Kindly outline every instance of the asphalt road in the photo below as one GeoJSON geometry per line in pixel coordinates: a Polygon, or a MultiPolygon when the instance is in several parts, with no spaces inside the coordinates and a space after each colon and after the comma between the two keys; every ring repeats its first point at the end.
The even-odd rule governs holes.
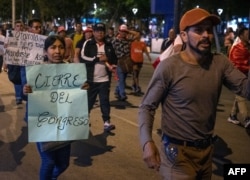
{"type": "MultiPolygon", "coordinates": [[[[116,130],[109,134],[103,132],[103,124],[99,107],[94,108],[90,114],[91,126],[90,139],[76,142],[72,144],[72,148],[69,168],[59,177],[59,180],[102,180],[106,179],[123,180],[155,180],[160,179],[159,174],[152,170],[147,168],[142,159],[141,149],[139,145],[137,120],[138,106],[142,98],[130,94],[131,90],[127,88],[128,98],[127,102],[119,102],[113,97],[116,82],[113,79],[111,90],[111,122],[116,125],[116,130]]],[[[13,85],[8,81],[6,73],[0,73],[0,171],[0,180],[34,180],[38,179],[40,162],[40,158],[34,143],[27,143],[27,125],[23,120],[25,109],[25,104],[15,106],[14,91],[13,85]]],[[[250,147],[250,132],[241,126],[230,124],[226,120],[232,106],[234,95],[226,89],[223,89],[217,111],[217,122],[215,128],[215,133],[219,138],[216,144],[213,162],[213,180],[223,180],[223,164],[228,163],[250,163],[250,157],[248,154],[250,147]]],[[[142,89],[144,92],[153,72],[153,68],[146,60],[141,73],[140,81],[142,89]]],[[[160,129],[160,108],[156,116],[153,134],[156,143],[160,143],[160,137],[158,133],[160,129]]],[[[131,77],[128,77],[127,84],[131,84],[131,77]]],[[[158,54],[151,54],[153,60],[158,54]]]]}

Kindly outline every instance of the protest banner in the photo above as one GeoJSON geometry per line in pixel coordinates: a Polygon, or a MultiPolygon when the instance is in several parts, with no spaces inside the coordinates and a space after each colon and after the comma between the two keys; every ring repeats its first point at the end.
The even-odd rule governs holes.
{"type": "Polygon", "coordinates": [[[32,87],[32,93],[28,93],[28,136],[29,142],[65,141],[72,140],[87,139],[89,134],[89,119],[88,110],[87,91],[80,88],[86,81],[86,69],[85,64],[81,63],[82,64],[45,64],[33,66],[26,66],[28,84],[32,87]]]}
{"type": "Polygon", "coordinates": [[[23,31],[11,31],[8,33],[7,42],[7,47],[5,51],[4,57],[4,61],[6,64],[10,64],[23,66],[30,65],[40,64],[43,62],[44,58],[44,42],[47,37],[47,36],[31,33],[23,31]]]}

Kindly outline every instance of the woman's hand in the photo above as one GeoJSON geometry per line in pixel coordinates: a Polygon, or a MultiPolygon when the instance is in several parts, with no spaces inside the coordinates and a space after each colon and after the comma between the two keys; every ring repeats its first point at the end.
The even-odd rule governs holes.
{"type": "Polygon", "coordinates": [[[30,85],[26,84],[25,84],[23,88],[23,92],[26,96],[28,93],[32,93],[32,87],[30,85]]]}

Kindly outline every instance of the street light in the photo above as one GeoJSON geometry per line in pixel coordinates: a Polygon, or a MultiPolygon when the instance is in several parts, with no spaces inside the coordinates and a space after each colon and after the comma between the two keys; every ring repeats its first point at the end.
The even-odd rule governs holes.
{"type": "Polygon", "coordinates": [[[134,28],[136,24],[136,16],[135,18],[137,11],[138,13],[138,8],[133,8],[132,11],[134,15],[134,28]]]}
{"type": "Polygon", "coordinates": [[[218,7],[217,12],[220,16],[223,12],[223,9],[219,8],[218,7]]]}

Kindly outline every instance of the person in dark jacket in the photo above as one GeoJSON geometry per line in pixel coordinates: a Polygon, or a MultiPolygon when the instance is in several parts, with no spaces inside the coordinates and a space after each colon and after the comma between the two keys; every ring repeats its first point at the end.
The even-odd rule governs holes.
{"type": "Polygon", "coordinates": [[[90,86],[88,93],[88,102],[89,114],[96,100],[98,94],[99,95],[100,105],[101,110],[102,114],[102,118],[104,122],[104,131],[108,132],[116,128],[114,125],[110,124],[110,101],[109,103],[110,85],[112,72],[116,66],[117,62],[117,58],[115,52],[111,43],[105,41],[105,24],[101,23],[98,23],[93,26],[93,34],[94,38],[87,40],[84,44],[81,52],[81,56],[83,61],[86,65],[87,73],[87,79],[90,86]]]}

